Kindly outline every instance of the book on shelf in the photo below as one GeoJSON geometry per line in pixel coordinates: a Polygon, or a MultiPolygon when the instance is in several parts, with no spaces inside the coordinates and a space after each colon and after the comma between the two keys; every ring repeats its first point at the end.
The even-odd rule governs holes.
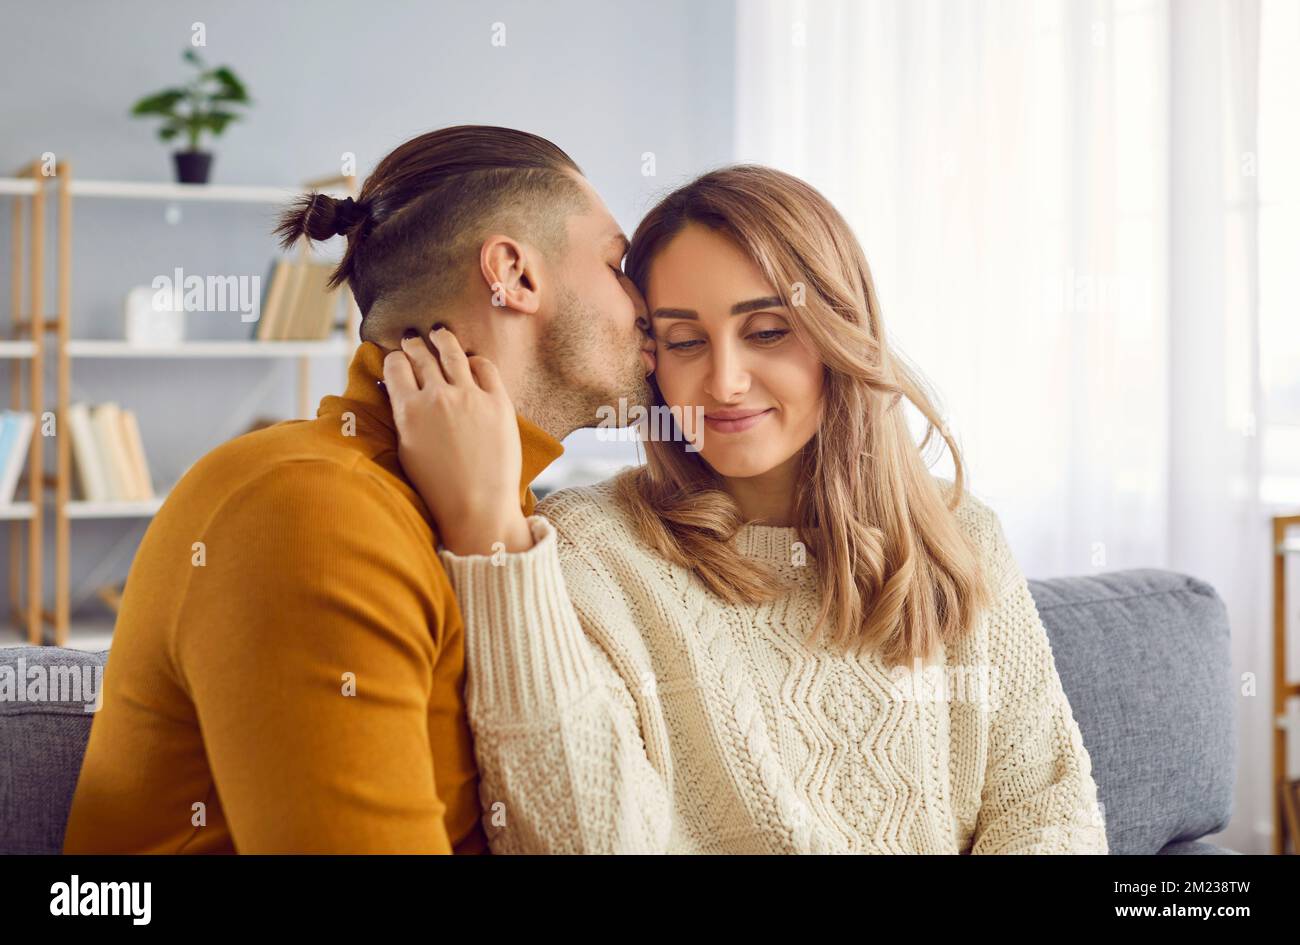
{"type": "Polygon", "coordinates": [[[0,506],[13,503],[23,467],[27,461],[34,425],[34,415],[30,412],[5,409],[0,415],[0,506]]]}
{"type": "Polygon", "coordinates": [[[137,419],[133,411],[121,407],[115,402],[92,405],[76,401],[69,406],[68,425],[70,429],[75,484],[79,499],[100,502],[148,500],[155,496],[137,419]]]}
{"type": "Polygon", "coordinates": [[[326,284],[337,263],[326,261],[281,258],[272,267],[260,314],[252,335],[255,340],[324,340],[329,338],[337,321],[342,288],[327,289],[326,284]]]}

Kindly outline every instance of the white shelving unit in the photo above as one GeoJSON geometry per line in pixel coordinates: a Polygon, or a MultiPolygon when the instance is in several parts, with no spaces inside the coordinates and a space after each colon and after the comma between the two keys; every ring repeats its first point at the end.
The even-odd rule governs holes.
{"type": "Polygon", "coordinates": [[[36,344],[31,341],[15,340],[0,340],[0,358],[13,359],[29,359],[35,356],[36,344]]]}
{"type": "Polygon", "coordinates": [[[89,651],[102,651],[110,648],[115,621],[112,614],[80,620],[71,624],[68,637],[63,645],[73,649],[89,651]]]}
{"type": "MultiPolygon", "coordinates": [[[[73,179],[69,183],[69,193],[75,197],[238,203],[279,204],[286,202],[301,193],[301,189],[259,186],[196,184],[184,184],[165,182],[135,182],[73,179]]],[[[333,190],[340,196],[347,196],[347,191],[333,190]]],[[[327,188],[321,192],[331,192],[327,188]]]]}
{"type": "MultiPolygon", "coordinates": [[[[58,261],[59,287],[57,313],[38,319],[40,332],[57,332],[59,429],[63,429],[70,398],[72,361],[97,359],[142,360],[298,359],[297,415],[311,416],[309,371],[313,358],[340,358],[345,368],[354,349],[359,312],[349,296],[344,333],[324,340],[278,341],[237,340],[217,341],[194,340],[168,346],[144,346],[117,339],[73,338],[71,325],[72,211],[74,199],[281,205],[307,190],[340,196],[356,195],[355,177],[337,177],[305,182],[302,187],[284,187],[74,179],[68,162],[60,162],[53,177],[39,180],[0,179],[0,193],[32,193],[39,201],[47,186],[55,185],[58,210],[58,261]]],[[[71,498],[71,457],[67,437],[56,438],[57,472],[53,479],[53,507],[55,523],[55,590],[53,611],[40,611],[42,621],[53,624],[55,644],[101,649],[107,646],[113,624],[112,617],[97,617],[73,627],[70,618],[70,522],[99,519],[150,519],[163,504],[165,496],[134,502],[89,502],[71,498]]],[[[37,357],[39,343],[17,340],[0,342],[0,356],[37,357]]],[[[16,503],[8,508],[0,507],[0,520],[29,517],[40,512],[32,503],[16,503]]],[[[122,542],[113,554],[134,554],[135,542],[122,542]]],[[[114,562],[106,561],[97,566],[95,574],[114,562]]]]}
{"type": "Polygon", "coordinates": [[[17,521],[31,519],[35,513],[35,504],[31,502],[17,502],[6,504],[0,504],[0,520],[17,521]]]}
{"type": "Polygon", "coordinates": [[[73,519],[99,519],[152,517],[162,505],[167,496],[163,495],[146,500],[102,502],[79,500],[69,501],[66,506],[67,516],[73,519]]]}
{"type": "Polygon", "coordinates": [[[171,346],[142,346],[119,340],[79,339],[68,341],[67,352],[73,358],[115,358],[132,359],[177,358],[211,359],[222,358],[273,358],[326,356],[333,357],[348,355],[352,350],[341,337],[322,341],[189,341],[171,346]]]}

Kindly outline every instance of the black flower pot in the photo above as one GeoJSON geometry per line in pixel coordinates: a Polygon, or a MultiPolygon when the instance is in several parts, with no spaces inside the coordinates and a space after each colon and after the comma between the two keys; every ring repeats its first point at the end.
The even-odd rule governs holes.
{"type": "Polygon", "coordinates": [[[208,182],[209,174],[213,158],[213,154],[209,152],[197,151],[178,151],[173,154],[175,163],[178,183],[203,184],[208,182]]]}

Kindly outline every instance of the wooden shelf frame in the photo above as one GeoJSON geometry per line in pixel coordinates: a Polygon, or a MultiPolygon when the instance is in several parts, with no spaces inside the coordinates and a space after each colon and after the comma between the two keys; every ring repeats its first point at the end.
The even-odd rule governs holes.
{"type": "Polygon", "coordinates": [[[13,198],[11,212],[11,276],[10,299],[11,325],[8,338],[0,342],[0,358],[10,361],[10,409],[30,409],[35,419],[28,451],[26,476],[20,478],[15,495],[26,485],[28,499],[0,507],[0,518],[9,522],[9,577],[10,621],[31,646],[43,643],[42,601],[43,589],[44,467],[42,408],[44,402],[45,312],[46,186],[45,165],[39,158],[19,169],[13,177],[0,181],[0,193],[13,198]],[[26,249],[26,276],[24,280],[24,249],[26,249]],[[24,383],[24,369],[29,373],[24,383]]]}
{"type": "MultiPolygon", "coordinates": [[[[72,462],[67,420],[71,400],[72,360],[95,358],[203,358],[295,358],[297,362],[297,416],[311,417],[310,372],[314,357],[339,357],[346,368],[355,344],[361,313],[350,293],[346,293],[345,338],[319,341],[188,341],[169,349],[137,346],[110,339],[73,339],[71,320],[73,198],[282,204],[306,190],[356,197],[358,189],[356,176],[338,175],[305,182],[303,189],[220,185],[186,185],[163,182],[76,181],[69,161],[60,161],[52,176],[41,176],[42,166],[35,161],[27,171],[36,178],[34,187],[0,181],[0,194],[32,192],[33,218],[43,221],[47,189],[53,186],[57,210],[57,305],[54,313],[31,321],[35,326],[31,353],[10,355],[32,359],[32,403],[43,404],[42,371],[47,331],[56,334],[56,426],[56,473],[50,478],[43,474],[39,412],[32,446],[31,471],[33,518],[29,523],[29,579],[26,617],[30,643],[41,643],[45,624],[52,624],[55,646],[69,645],[71,598],[71,521],[87,519],[147,519],[153,517],[165,496],[141,502],[91,503],[72,499],[72,462]],[[54,546],[54,599],[52,609],[44,609],[40,569],[44,492],[46,486],[53,486],[54,546]]],[[[32,297],[29,312],[44,312],[43,253],[34,251],[31,279],[32,297]]],[[[43,224],[33,224],[32,247],[44,247],[43,224]]],[[[299,250],[304,258],[312,254],[306,239],[299,250]]],[[[15,600],[16,577],[11,573],[11,598],[15,600]]],[[[14,306],[16,315],[21,311],[16,288],[14,306]]],[[[15,326],[26,324],[16,317],[15,326]]]]}

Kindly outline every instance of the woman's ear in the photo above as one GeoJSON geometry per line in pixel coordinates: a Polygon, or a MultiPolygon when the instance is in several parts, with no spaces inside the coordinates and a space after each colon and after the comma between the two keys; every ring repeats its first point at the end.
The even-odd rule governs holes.
{"type": "Polygon", "coordinates": [[[511,309],[526,314],[535,314],[540,309],[541,291],[538,256],[534,249],[502,234],[494,234],[485,239],[480,248],[480,267],[482,276],[491,293],[492,306],[511,309]]]}

